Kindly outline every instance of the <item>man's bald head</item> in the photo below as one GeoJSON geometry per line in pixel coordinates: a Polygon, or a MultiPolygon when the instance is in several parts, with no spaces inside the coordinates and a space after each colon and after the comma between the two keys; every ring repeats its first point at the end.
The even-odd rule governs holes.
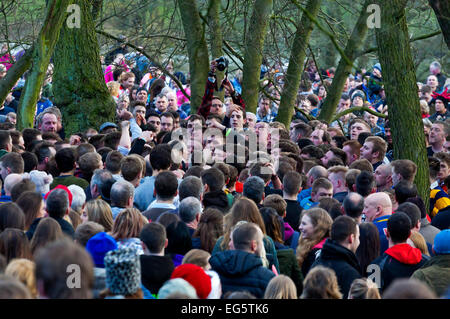
{"type": "Polygon", "coordinates": [[[392,203],[390,198],[388,194],[384,192],[378,192],[369,195],[365,200],[364,207],[364,213],[366,216],[366,221],[370,221],[370,222],[379,217],[392,214],[392,203]]]}

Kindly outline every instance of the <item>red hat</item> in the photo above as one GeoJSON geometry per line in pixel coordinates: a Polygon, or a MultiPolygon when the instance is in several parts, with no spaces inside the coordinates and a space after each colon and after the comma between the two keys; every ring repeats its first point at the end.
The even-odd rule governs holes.
{"type": "Polygon", "coordinates": [[[212,288],[211,287],[211,279],[205,272],[202,268],[196,265],[192,264],[183,264],[175,268],[171,276],[171,279],[180,278],[184,279],[192,285],[196,290],[197,294],[200,299],[206,299],[210,293],[212,288]]]}
{"type": "Polygon", "coordinates": [[[55,187],[47,193],[44,197],[45,201],[49,195],[53,190],[57,189],[61,189],[65,190],[68,194],[69,202],[69,206],[71,206],[72,202],[73,196],[71,192],[66,186],[62,185],[58,185],[55,187]]]}

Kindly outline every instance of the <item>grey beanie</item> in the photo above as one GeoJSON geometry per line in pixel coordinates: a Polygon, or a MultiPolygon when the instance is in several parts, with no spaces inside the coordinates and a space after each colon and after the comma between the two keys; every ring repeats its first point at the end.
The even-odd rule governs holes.
{"type": "Polygon", "coordinates": [[[106,273],[106,285],[113,294],[122,295],[130,295],[135,293],[141,287],[141,269],[139,256],[134,248],[120,248],[122,249],[112,250],[105,255],[104,262],[106,273]]]}
{"type": "Polygon", "coordinates": [[[352,93],[351,97],[351,101],[353,101],[355,97],[359,96],[360,97],[361,97],[363,101],[366,101],[366,97],[363,91],[361,90],[356,90],[352,93]]]}

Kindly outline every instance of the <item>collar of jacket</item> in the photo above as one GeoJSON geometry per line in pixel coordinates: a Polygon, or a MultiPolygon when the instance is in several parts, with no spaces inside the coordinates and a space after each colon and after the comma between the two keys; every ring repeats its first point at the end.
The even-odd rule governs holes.
{"type": "Polygon", "coordinates": [[[357,259],[355,253],[343,246],[338,243],[330,238],[326,240],[326,241],[322,249],[321,254],[321,258],[328,259],[336,260],[343,259],[359,271],[360,267],[357,259]]]}

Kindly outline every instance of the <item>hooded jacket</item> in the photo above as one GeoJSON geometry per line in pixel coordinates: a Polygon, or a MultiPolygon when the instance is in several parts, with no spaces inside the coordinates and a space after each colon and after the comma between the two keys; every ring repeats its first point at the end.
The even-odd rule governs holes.
{"type": "Polygon", "coordinates": [[[444,255],[437,255],[433,257],[424,264],[420,269],[416,270],[412,276],[412,278],[418,279],[426,284],[435,292],[438,297],[444,295],[450,285],[450,254],[446,254],[444,255]]]}
{"type": "Polygon", "coordinates": [[[394,280],[400,278],[409,278],[418,269],[422,267],[429,258],[423,255],[419,249],[413,247],[406,243],[400,243],[402,244],[397,244],[389,248],[379,257],[372,262],[372,264],[376,264],[380,267],[381,275],[381,285],[380,289],[381,291],[388,287],[392,282],[394,280]]]}
{"type": "Polygon", "coordinates": [[[313,264],[319,256],[324,245],[327,239],[328,238],[323,238],[321,241],[314,246],[312,248],[307,255],[305,259],[302,264],[301,268],[303,276],[306,277],[313,264]]]}
{"type": "Polygon", "coordinates": [[[169,280],[172,273],[175,267],[173,262],[171,256],[167,255],[163,256],[149,255],[140,255],[141,271],[141,277],[142,283],[152,294],[157,294],[160,288],[161,288],[165,281],[169,280]]]}
{"type": "Polygon", "coordinates": [[[301,295],[303,288],[303,282],[304,278],[300,268],[297,261],[295,251],[289,247],[284,249],[277,249],[277,256],[279,263],[280,270],[280,274],[286,275],[292,279],[297,289],[297,295],[301,295]]]}
{"type": "Polygon", "coordinates": [[[220,190],[221,191],[215,191],[209,192],[205,194],[204,195],[202,202],[205,208],[213,206],[217,207],[223,211],[228,211],[229,205],[228,197],[224,191],[220,190]]]}
{"type": "MultiPolygon", "coordinates": [[[[263,239],[264,246],[266,253],[266,257],[269,263],[269,267],[274,266],[278,272],[280,272],[279,263],[277,256],[277,251],[274,242],[269,236],[265,235],[263,239]]],[[[224,238],[223,236],[222,236],[218,238],[211,254],[213,255],[219,252],[224,251],[222,247],[222,242],[224,238]]]]}
{"type": "Polygon", "coordinates": [[[238,291],[247,291],[252,294],[257,298],[263,298],[265,290],[269,282],[275,275],[269,270],[263,266],[261,258],[254,254],[239,250],[228,250],[212,255],[209,261],[212,269],[218,273],[222,286],[222,293],[238,291]]]}
{"type": "Polygon", "coordinates": [[[341,245],[337,242],[329,238],[324,244],[319,257],[314,263],[311,268],[313,268],[319,265],[333,269],[335,271],[340,289],[344,299],[346,299],[351,286],[354,280],[362,277],[360,266],[355,254],[352,251],[341,245]]]}

